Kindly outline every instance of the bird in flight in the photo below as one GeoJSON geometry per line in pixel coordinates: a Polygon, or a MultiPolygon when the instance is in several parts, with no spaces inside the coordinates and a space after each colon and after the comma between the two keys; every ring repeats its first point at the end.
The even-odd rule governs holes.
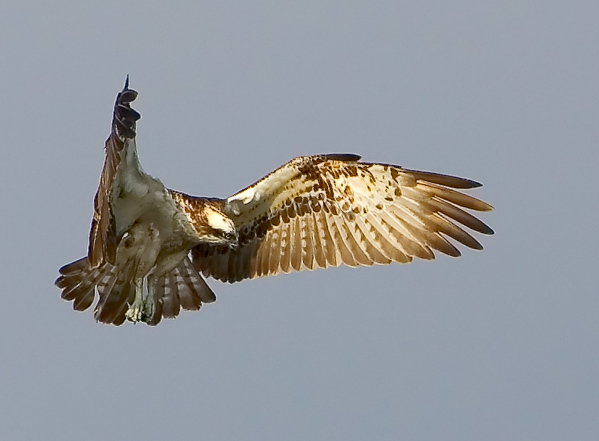
{"type": "Polygon", "coordinates": [[[98,297],[94,312],[95,320],[120,326],[126,320],[156,325],[164,318],[174,318],[182,310],[199,310],[202,304],[215,301],[216,297],[202,276],[230,282],[285,273],[346,265],[351,267],[410,262],[413,258],[434,259],[436,251],[455,257],[461,255],[454,241],[474,250],[483,248],[467,229],[489,235],[494,231],[467,211],[491,211],[490,205],[463,192],[482,185],[469,179],[408,169],[390,164],[361,162],[356,154],[331,154],[297,157],[241,191],[225,199],[192,196],[165,187],[161,181],[145,173],[139,161],[136,144],[136,123],[142,116],[130,106],[139,94],[130,88],[128,76],[124,88],[118,95],[114,108],[111,132],[105,144],[105,160],[95,200],[87,256],[62,267],[55,283],[62,291],[62,298],[72,302],[75,310],[86,311],[98,297]]]}

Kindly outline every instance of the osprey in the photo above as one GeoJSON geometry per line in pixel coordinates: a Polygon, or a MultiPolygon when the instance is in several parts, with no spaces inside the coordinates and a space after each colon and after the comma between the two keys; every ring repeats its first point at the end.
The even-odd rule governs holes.
{"type": "Polygon", "coordinates": [[[86,310],[98,295],[94,316],[97,321],[117,325],[127,320],[155,325],[163,318],[175,318],[181,310],[199,310],[202,304],[215,301],[216,297],[201,275],[230,283],[253,278],[341,265],[354,266],[410,262],[414,258],[434,259],[434,250],[454,257],[461,253],[448,238],[473,249],[482,249],[481,245],[464,227],[482,234],[493,234],[492,229],[465,210],[490,211],[491,205],[459,191],[481,186],[476,181],[447,175],[411,170],[388,164],[360,162],[360,156],[353,154],[328,154],[298,157],[241,191],[225,199],[196,197],[166,188],[159,180],[146,174],[140,165],[136,145],[136,122],[142,116],[129,106],[138,93],[128,87],[128,77],[124,89],[118,94],[114,108],[111,132],[105,144],[105,161],[95,200],[87,256],[62,267],[56,285],[62,289],[62,298],[73,303],[74,310],[86,310]]]}

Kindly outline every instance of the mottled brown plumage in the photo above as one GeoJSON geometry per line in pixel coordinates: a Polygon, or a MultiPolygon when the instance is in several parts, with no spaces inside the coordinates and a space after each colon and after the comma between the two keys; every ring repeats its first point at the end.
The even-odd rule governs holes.
{"type": "Polygon", "coordinates": [[[456,257],[461,253],[447,238],[451,238],[470,248],[483,249],[479,242],[455,223],[461,224],[481,234],[493,234],[489,227],[464,210],[489,211],[492,206],[451,188],[465,189],[480,186],[476,181],[432,173],[408,170],[393,165],[361,163],[358,155],[322,155],[294,159],[262,180],[226,200],[223,212],[232,218],[239,232],[239,246],[235,248],[200,244],[192,249],[193,264],[205,275],[229,282],[284,273],[342,265],[352,266],[409,262],[413,258],[434,259],[434,250],[456,257]],[[278,181],[279,174],[285,178],[278,181]]]}
{"type": "Polygon", "coordinates": [[[180,309],[197,310],[201,305],[215,300],[214,294],[187,257],[192,247],[199,243],[231,244],[235,242],[236,234],[233,224],[220,210],[222,202],[206,198],[194,198],[165,188],[160,181],[146,174],[140,166],[135,143],[136,122],[141,116],[129,106],[138,94],[126,85],[115,102],[111,134],[106,142],[106,158],[94,204],[94,213],[87,256],[60,269],[61,275],[55,284],[63,290],[62,298],[73,302],[74,310],[86,310],[98,295],[94,316],[100,322],[118,325],[128,319],[134,322],[141,321],[154,325],[164,317],[170,318],[178,315],[180,309]]]}
{"type": "Polygon", "coordinates": [[[204,303],[214,301],[214,295],[200,274],[228,282],[298,271],[344,265],[353,266],[410,262],[414,258],[433,259],[436,251],[455,257],[461,255],[454,242],[473,249],[483,249],[469,230],[483,234],[494,234],[489,227],[467,211],[490,211],[492,206],[461,191],[481,186],[476,181],[451,176],[406,169],[394,165],[360,162],[360,156],[351,154],[331,154],[295,158],[254,184],[226,199],[201,198],[166,189],[160,181],[144,173],[139,164],[135,142],[136,121],[141,117],[129,106],[138,94],[126,86],[116,101],[111,136],[107,139],[105,164],[95,201],[88,256],[62,268],[56,284],[63,290],[62,298],[73,302],[74,309],[85,311],[99,294],[94,316],[98,321],[119,325],[126,319],[155,325],[164,317],[176,317],[181,309],[196,310],[204,303]]]}

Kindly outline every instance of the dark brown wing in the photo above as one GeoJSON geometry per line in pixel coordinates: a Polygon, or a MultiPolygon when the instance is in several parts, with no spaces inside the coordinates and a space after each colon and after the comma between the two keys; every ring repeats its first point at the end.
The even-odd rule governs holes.
{"type": "Polygon", "coordinates": [[[114,264],[117,241],[114,221],[109,202],[111,188],[120,160],[119,152],[124,148],[124,143],[129,139],[134,139],[136,134],[136,121],[141,118],[140,114],[130,107],[130,103],[136,99],[137,92],[128,88],[129,78],[127,77],[124,89],[117,96],[114,108],[111,132],[105,144],[105,160],[98,189],[94,201],[94,213],[91,226],[88,253],[88,258],[92,267],[98,266],[105,260],[114,264]]]}
{"type": "Polygon", "coordinates": [[[434,259],[434,249],[451,256],[460,256],[460,251],[446,238],[451,238],[470,248],[481,249],[481,244],[458,224],[483,234],[494,234],[488,226],[464,210],[488,211],[493,208],[486,203],[454,189],[466,189],[480,186],[478,182],[456,177],[404,169],[394,165],[361,163],[358,155],[323,155],[296,158],[251,186],[227,199],[224,211],[235,221],[239,231],[239,248],[204,245],[196,246],[192,251],[194,266],[207,275],[227,282],[344,264],[350,266],[411,262],[412,258],[434,259]]]}

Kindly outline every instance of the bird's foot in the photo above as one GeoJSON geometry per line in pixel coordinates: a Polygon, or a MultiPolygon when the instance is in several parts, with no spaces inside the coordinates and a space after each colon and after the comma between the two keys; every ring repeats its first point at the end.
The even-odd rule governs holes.
{"type": "Polygon", "coordinates": [[[134,323],[141,321],[143,321],[144,317],[144,303],[142,299],[136,298],[129,308],[126,312],[125,315],[128,320],[134,323]]]}
{"type": "Polygon", "coordinates": [[[128,320],[134,323],[141,322],[146,322],[151,321],[153,317],[155,312],[155,304],[154,299],[147,298],[145,302],[135,300],[128,310],[126,311],[125,315],[128,320]]]}

